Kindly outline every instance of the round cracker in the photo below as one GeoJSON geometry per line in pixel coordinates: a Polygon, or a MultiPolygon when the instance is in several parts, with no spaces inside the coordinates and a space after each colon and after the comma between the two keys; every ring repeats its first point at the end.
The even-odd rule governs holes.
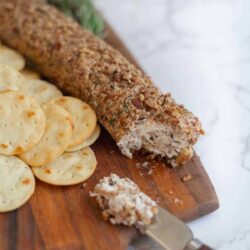
{"type": "Polygon", "coordinates": [[[31,196],[34,192],[35,188],[35,179],[33,174],[30,168],[21,160],[14,156],[6,156],[0,155],[0,212],[6,212],[14,210],[26,203],[31,196]]]}
{"type": "Polygon", "coordinates": [[[74,127],[74,131],[73,136],[69,145],[69,147],[78,145],[91,136],[92,132],[93,133],[96,126],[97,120],[96,114],[90,106],[84,102],[76,98],[65,96],[55,100],[54,102],[59,105],[66,109],[70,114],[73,119],[74,127]]]}
{"type": "Polygon", "coordinates": [[[45,117],[42,109],[35,99],[31,97],[25,96],[22,93],[14,91],[8,91],[6,92],[0,93],[0,153],[6,155],[15,155],[20,154],[28,150],[36,144],[41,138],[45,130],[45,117]]]}
{"type": "Polygon", "coordinates": [[[81,150],[89,146],[90,146],[99,138],[101,130],[99,125],[97,123],[97,125],[93,133],[90,138],[87,139],[82,142],[81,144],[67,148],[66,152],[72,152],[81,150]]]}
{"type": "Polygon", "coordinates": [[[70,141],[73,134],[73,122],[71,117],[69,113],[59,105],[53,103],[49,103],[42,106],[46,117],[46,126],[45,131],[40,141],[36,145],[26,152],[20,155],[21,159],[31,166],[41,166],[48,163],[52,161],[62,154],[68,146],[70,141]]]}
{"type": "Polygon", "coordinates": [[[23,56],[14,50],[11,49],[3,45],[0,45],[0,64],[5,65],[7,65],[18,71],[22,70],[24,68],[25,64],[25,60],[23,56]]]}
{"type": "Polygon", "coordinates": [[[54,85],[42,80],[29,80],[27,81],[28,89],[28,93],[36,99],[40,104],[44,104],[54,99],[56,99],[62,96],[62,92],[54,85]]]}
{"type": "Polygon", "coordinates": [[[39,73],[31,69],[27,68],[24,69],[20,72],[26,80],[36,80],[40,79],[40,77],[39,73]]]}
{"type": "Polygon", "coordinates": [[[86,180],[94,173],[97,163],[95,155],[93,151],[88,147],[80,151],[68,153],[65,153],[56,159],[52,162],[41,167],[33,167],[32,169],[35,176],[42,181],[54,185],[74,185],[82,182],[86,180]]]}
{"type": "Polygon", "coordinates": [[[12,68],[6,65],[0,65],[0,92],[11,90],[18,91],[25,93],[27,92],[27,84],[25,78],[19,72],[12,68]]]}

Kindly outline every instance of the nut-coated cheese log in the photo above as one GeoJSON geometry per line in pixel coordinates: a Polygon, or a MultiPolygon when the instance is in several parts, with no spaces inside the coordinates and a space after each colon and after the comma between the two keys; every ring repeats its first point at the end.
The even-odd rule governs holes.
{"type": "Polygon", "coordinates": [[[182,164],[192,156],[192,146],[203,132],[199,120],[181,105],[176,104],[169,94],[164,94],[153,84],[151,80],[133,65],[117,51],[95,36],[82,28],[75,22],[61,13],[55,8],[40,1],[22,0],[0,0],[0,37],[3,42],[16,49],[35,63],[40,72],[51,80],[63,90],[71,95],[78,97],[89,103],[96,111],[99,121],[110,133],[124,155],[132,157],[133,152],[142,149],[155,155],[165,156],[173,166],[182,164]]]}

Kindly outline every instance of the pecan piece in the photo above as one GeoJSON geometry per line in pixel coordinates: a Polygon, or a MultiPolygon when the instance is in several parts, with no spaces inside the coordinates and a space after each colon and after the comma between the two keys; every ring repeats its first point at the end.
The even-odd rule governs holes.
{"type": "Polygon", "coordinates": [[[139,100],[141,99],[134,98],[136,99],[132,99],[131,101],[134,106],[139,109],[143,109],[144,108],[143,103],[139,100]]]}

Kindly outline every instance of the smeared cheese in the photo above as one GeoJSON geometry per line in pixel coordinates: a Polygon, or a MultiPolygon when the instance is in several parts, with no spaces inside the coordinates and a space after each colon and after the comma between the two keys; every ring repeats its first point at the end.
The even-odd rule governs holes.
{"type": "Polygon", "coordinates": [[[151,224],[154,218],[158,211],[156,203],[149,198],[148,196],[141,192],[138,186],[128,178],[121,178],[115,174],[111,174],[110,176],[102,178],[99,182],[94,188],[94,192],[90,193],[91,197],[96,197],[99,204],[103,211],[102,213],[105,220],[109,220],[113,224],[123,224],[128,226],[132,226],[134,225],[140,229],[147,225],[151,224]]]}

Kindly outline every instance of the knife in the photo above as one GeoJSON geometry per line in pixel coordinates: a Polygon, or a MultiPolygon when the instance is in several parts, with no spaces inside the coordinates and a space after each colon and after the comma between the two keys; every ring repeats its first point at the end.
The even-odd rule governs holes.
{"type": "Polygon", "coordinates": [[[168,250],[207,250],[212,249],[199,241],[193,238],[193,234],[190,228],[180,220],[164,209],[158,206],[158,213],[155,219],[155,222],[150,225],[146,228],[145,234],[152,239],[158,243],[164,248],[168,250]]]}

